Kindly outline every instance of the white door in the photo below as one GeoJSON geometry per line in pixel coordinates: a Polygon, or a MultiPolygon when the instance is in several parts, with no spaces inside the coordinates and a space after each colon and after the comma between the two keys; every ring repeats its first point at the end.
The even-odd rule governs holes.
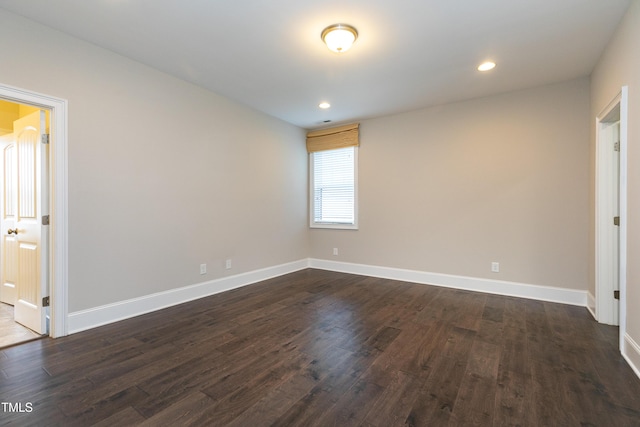
{"type": "Polygon", "coordinates": [[[596,238],[597,236],[596,255],[596,317],[599,322],[618,326],[620,318],[620,305],[619,300],[614,298],[614,292],[620,290],[620,188],[620,123],[607,115],[607,121],[601,121],[598,125],[596,199],[597,211],[596,238]]]}
{"type": "Polygon", "coordinates": [[[48,214],[48,179],[48,145],[40,142],[45,129],[45,111],[37,111],[14,122],[15,148],[6,155],[7,162],[14,162],[10,168],[12,175],[10,191],[6,185],[9,176],[5,171],[5,194],[12,193],[12,200],[5,199],[5,204],[12,207],[12,215],[3,221],[5,248],[7,263],[12,262],[11,266],[7,265],[7,271],[14,273],[16,295],[14,315],[16,321],[40,334],[48,333],[47,311],[43,306],[43,297],[48,295],[48,270],[47,237],[48,227],[43,225],[43,215],[48,214]]]}
{"type": "MultiPolygon", "coordinates": [[[[612,261],[613,266],[612,285],[614,291],[619,293],[620,287],[620,229],[619,225],[620,221],[620,127],[620,120],[610,126],[611,138],[613,143],[612,172],[611,204],[613,211],[612,213],[614,218],[613,230],[612,261]]],[[[619,296],[613,300],[613,325],[619,325],[619,296]]]]}
{"type": "Polygon", "coordinates": [[[0,162],[2,185],[0,201],[0,213],[1,217],[0,240],[0,302],[15,305],[17,298],[16,287],[17,275],[16,246],[17,242],[14,234],[8,234],[8,229],[14,229],[15,217],[15,194],[14,185],[16,177],[14,172],[15,164],[16,147],[14,135],[11,134],[0,137],[0,150],[2,150],[2,157],[0,162]]]}

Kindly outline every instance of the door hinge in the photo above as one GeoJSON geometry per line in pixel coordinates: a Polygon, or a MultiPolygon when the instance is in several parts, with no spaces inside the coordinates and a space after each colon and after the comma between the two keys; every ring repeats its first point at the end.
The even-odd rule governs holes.
{"type": "Polygon", "coordinates": [[[42,225],[49,225],[50,223],[50,217],[49,215],[45,215],[43,216],[42,217],[42,225]]]}
{"type": "Polygon", "coordinates": [[[619,152],[620,150],[620,142],[615,142],[614,145],[614,151],[619,152]]]}
{"type": "Polygon", "coordinates": [[[50,297],[48,296],[42,298],[42,306],[45,307],[49,307],[50,305],[50,297]]]}
{"type": "Polygon", "coordinates": [[[42,134],[41,137],[41,142],[44,144],[49,144],[50,142],[50,134],[42,134]]]}
{"type": "Polygon", "coordinates": [[[615,299],[619,300],[620,298],[620,291],[618,290],[614,290],[614,299],[615,299]]]}
{"type": "Polygon", "coordinates": [[[613,222],[615,226],[619,226],[620,224],[620,218],[621,217],[617,216],[613,218],[613,222]]]}

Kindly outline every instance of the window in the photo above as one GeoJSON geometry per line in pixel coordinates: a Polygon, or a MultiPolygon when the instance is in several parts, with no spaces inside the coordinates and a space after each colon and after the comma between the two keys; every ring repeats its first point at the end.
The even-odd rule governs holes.
{"type": "Polygon", "coordinates": [[[310,173],[311,227],[340,228],[357,228],[357,146],[319,151],[310,153],[310,173]]]}
{"type": "Polygon", "coordinates": [[[351,124],[343,126],[308,132],[306,144],[309,155],[310,185],[310,227],[319,228],[334,228],[357,229],[357,173],[359,137],[359,124],[351,124]]]}

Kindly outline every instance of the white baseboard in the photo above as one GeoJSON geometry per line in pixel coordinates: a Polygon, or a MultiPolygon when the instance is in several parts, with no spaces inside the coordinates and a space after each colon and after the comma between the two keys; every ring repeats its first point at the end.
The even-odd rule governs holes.
{"type": "Polygon", "coordinates": [[[595,296],[590,293],[592,292],[587,292],[587,308],[588,310],[596,321],[598,320],[596,314],[596,305],[595,296]]]}
{"type": "Polygon", "coordinates": [[[313,259],[306,259],[205,282],[189,286],[144,296],[71,313],[68,317],[68,330],[71,334],[133,317],[251,284],[307,268],[312,268],[391,279],[423,284],[495,294],[582,306],[587,306],[588,292],[560,288],[459,276],[404,269],[313,259]]]}
{"type": "Polygon", "coordinates": [[[640,345],[633,340],[628,334],[624,334],[624,347],[622,353],[623,356],[639,379],[640,377],[640,345]]]}
{"type": "Polygon", "coordinates": [[[552,287],[486,279],[402,269],[340,262],[317,259],[309,259],[309,267],[314,268],[383,278],[467,290],[507,296],[511,296],[581,306],[587,306],[587,292],[562,288],[552,287]]]}
{"type": "MultiPolygon", "coordinates": [[[[68,329],[71,334],[133,317],[258,282],[308,268],[313,268],[430,285],[545,301],[581,306],[586,306],[594,317],[595,298],[589,292],[552,287],[443,274],[387,267],[331,261],[311,258],[266,268],[141,297],[76,312],[70,313],[68,317],[68,329]]],[[[625,333],[622,355],[640,379],[640,346],[629,335],[625,333]]]]}
{"type": "Polygon", "coordinates": [[[68,330],[70,334],[93,328],[144,314],[222,292],[248,285],[282,275],[308,268],[308,258],[293,262],[205,282],[189,286],[105,305],[85,310],[70,313],[68,317],[68,330]]]}

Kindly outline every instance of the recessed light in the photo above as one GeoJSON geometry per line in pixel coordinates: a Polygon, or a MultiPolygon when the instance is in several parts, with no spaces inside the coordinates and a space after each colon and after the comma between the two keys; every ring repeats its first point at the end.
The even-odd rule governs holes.
{"type": "Polygon", "coordinates": [[[488,71],[494,69],[496,66],[495,62],[487,61],[479,65],[477,69],[480,71],[488,71]]]}
{"type": "Polygon", "coordinates": [[[323,102],[319,104],[318,107],[322,109],[326,109],[330,108],[330,104],[327,102],[323,102]]]}

